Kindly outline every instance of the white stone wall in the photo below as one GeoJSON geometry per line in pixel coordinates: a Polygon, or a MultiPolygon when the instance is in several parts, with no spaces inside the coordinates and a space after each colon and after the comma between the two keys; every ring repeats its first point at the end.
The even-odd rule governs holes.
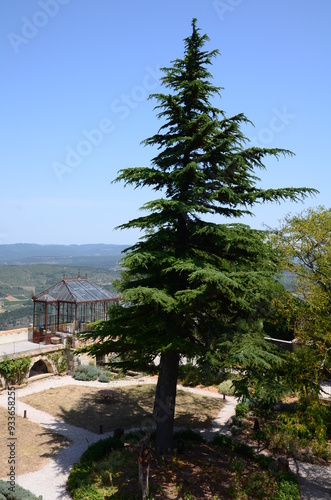
{"type": "Polygon", "coordinates": [[[21,328],[17,329],[0,331],[0,344],[10,343],[20,341],[28,340],[29,338],[29,328],[21,328]]]}

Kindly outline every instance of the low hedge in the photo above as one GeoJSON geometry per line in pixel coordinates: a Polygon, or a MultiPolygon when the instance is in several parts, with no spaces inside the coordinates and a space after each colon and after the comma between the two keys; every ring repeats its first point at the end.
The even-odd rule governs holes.
{"type": "Polygon", "coordinates": [[[6,481],[0,480],[0,500],[38,500],[38,497],[34,495],[34,494],[18,485],[16,483],[14,487],[13,486],[14,491],[12,491],[10,484],[6,481]]]}
{"type": "MultiPolygon", "coordinates": [[[[108,453],[113,450],[123,448],[124,446],[121,440],[113,437],[108,437],[97,442],[89,446],[87,450],[82,455],[79,462],[75,463],[69,474],[67,485],[70,492],[75,492],[79,489],[82,492],[91,487],[89,478],[92,463],[104,457],[108,453]]],[[[93,498],[93,496],[87,496],[86,498],[93,498]]]]}

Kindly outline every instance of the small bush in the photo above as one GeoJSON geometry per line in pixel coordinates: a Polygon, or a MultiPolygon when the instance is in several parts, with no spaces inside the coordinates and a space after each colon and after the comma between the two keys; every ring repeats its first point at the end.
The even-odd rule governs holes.
{"type": "Polygon", "coordinates": [[[82,371],[76,371],[73,376],[75,380],[86,381],[90,380],[87,375],[86,372],[82,371]]]}
{"type": "Polygon", "coordinates": [[[296,477],[290,473],[285,473],[281,472],[283,473],[278,473],[277,480],[279,488],[279,492],[273,497],[273,500],[300,500],[300,493],[296,477]]]}
{"type": "Polygon", "coordinates": [[[76,367],[76,372],[85,372],[87,368],[87,366],[85,365],[78,365],[77,369],[76,367]]]}
{"type": "Polygon", "coordinates": [[[96,366],[91,365],[85,366],[87,365],[80,365],[76,370],[73,376],[76,380],[92,381],[97,380],[99,375],[102,373],[100,369],[95,367],[96,366]]]}
{"type": "Polygon", "coordinates": [[[74,491],[81,486],[87,486],[89,483],[89,479],[90,469],[89,465],[80,461],[74,465],[70,472],[67,483],[68,487],[70,491],[74,491]]]}
{"type": "Polygon", "coordinates": [[[70,472],[67,483],[68,489],[72,493],[74,500],[83,500],[87,499],[96,500],[103,500],[103,496],[95,496],[100,495],[94,486],[90,484],[90,476],[93,471],[93,464],[104,457],[107,454],[114,450],[123,448],[124,446],[121,440],[109,437],[99,441],[89,446],[87,450],[82,455],[79,462],[74,465],[70,472]]]}
{"type": "Polygon", "coordinates": [[[281,450],[286,453],[291,453],[295,455],[297,454],[300,447],[300,441],[298,437],[290,432],[285,428],[279,427],[274,429],[272,429],[269,435],[269,441],[272,448],[281,450]]]}
{"type": "Polygon", "coordinates": [[[234,387],[232,381],[233,380],[225,380],[219,384],[218,389],[221,394],[224,394],[229,396],[233,396],[234,394],[234,387]]]}
{"type": "Polygon", "coordinates": [[[242,427],[242,419],[238,417],[235,415],[231,417],[232,423],[234,425],[240,427],[242,427]]]}
{"type": "Polygon", "coordinates": [[[88,484],[90,485],[85,485],[80,487],[76,489],[73,495],[73,500],[102,500],[104,499],[104,495],[100,493],[94,485],[88,484]]]}
{"type": "Polygon", "coordinates": [[[200,443],[204,442],[204,439],[199,433],[195,432],[189,428],[185,429],[183,429],[175,432],[174,435],[174,440],[182,439],[187,443],[200,443]]]}
{"type": "Polygon", "coordinates": [[[245,418],[249,412],[249,406],[246,404],[241,402],[236,405],[235,412],[237,417],[241,418],[245,418]]]}
{"type": "Polygon", "coordinates": [[[23,488],[16,484],[14,489],[16,491],[12,491],[8,488],[10,488],[10,484],[5,481],[0,480],[0,499],[4,498],[6,500],[39,500],[37,499],[39,498],[29,491],[23,488]]]}
{"type": "Polygon", "coordinates": [[[59,374],[60,373],[64,373],[67,369],[67,356],[65,352],[63,351],[59,351],[52,353],[48,354],[48,356],[54,363],[59,374]]]}
{"type": "Polygon", "coordinates": [[[245,457],[250,458],[255,458],[256,456],[254,449],[248,445],[240,442],[230,437],[222,435],[218,435],[212,440],[212,444],[224,448],[229,449],[245,457]]]}
{"type": "Polygon", "coordinates": [[[198,367],[197,366],[192,364],[193,363],[188,363],[179,367],[179,377],[182,382],[183,386],[195,386],[200,384],[201,382],[201,378],[198,367]]]}
{"type": "Polygon", "coordinates": [[[90,446],[82,455],[80,461],[83,463],[90,463],[98,460],[104,456],[107,453],[115,449],[123,448],[123,443],[118,439],[112,437],[108,437],[108,438],[100,440],[90,446]]]}
{"type": "Polygon", "coordinates": [[[12,359],[8,356],[6,354],[0,364],[0,374],[2,374],[8,384],[21,384],[26,376],[28,375],[28,371],[30,364],[31,360],[31,356],[21,356],[16,359],[12,359]]]}
{"type": "Polygon", "coordinates": [[[99,376],[99,382],[106,383],[107,383],[111,380],[110,379],[106,374],[102,373],[99,376]]]}
{"type": "Polygon", "coordinates": [[[240,435],[238,434],[242,433],[242,428],[236,425],[232,425],[231,429],[231,433],[235,436],[240,435]]]}

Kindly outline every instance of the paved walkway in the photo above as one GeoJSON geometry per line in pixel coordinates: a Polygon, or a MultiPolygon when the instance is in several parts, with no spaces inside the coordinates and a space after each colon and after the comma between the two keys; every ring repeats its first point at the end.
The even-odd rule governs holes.
{"type": "MultiPolygon", "coordinates": [[[[43,500],[72,500],[66,491],[66,483],[70,468],[77,461],[89,445],[112,434],[107,432],[101,436],[81,428],[70,425],[42,411],[36,409],[20,401],[21,397],[52,388],[68,385],[78,385],[105,388],[105,384],[98,382],[87,382],[77,381],[70,377],[53,377],[33,382],[25,387],[17,390],[17,413],[22,416],[26,409],[29,420],[39,424],[47,429],[61,434],[71,439],[73,444],[63,449],[40,470],[17,476],[16,480],[19,485],[31,491],[38,496],[42,495],[43,500]]],[[[290,466],[292,471],[296,473],[298,477],[302,500],[329,500],[331,496],[331,468],[314,466],[309,464],[291,461],[290,466]]],[[[210,439],[217,433],[229,433],[228,421],[235,412],[236,400],[231,397],[226,397],[226,403],[213,423],[211,429],[202,432],[205,438],[210,439]]],[[[127,379],[109,382],[108,387],[120,387],[138,384],[147,384],[156,383],[156,378],[143,377],[138,379],[127,379]]],[[[179,389],[221,399],[222,395],[211,391],[178,386],[179,389]]],[[[0,405],[7,408],[7,394],[5,390],[0,397],[0,405]]]]}

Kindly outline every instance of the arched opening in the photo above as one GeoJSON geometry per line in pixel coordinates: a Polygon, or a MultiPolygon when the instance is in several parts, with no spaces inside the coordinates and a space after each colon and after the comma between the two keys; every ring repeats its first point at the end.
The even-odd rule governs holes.
{"type": "Polygon", "coordinates": [[[39,360],[35,362],[31,368],[29,373],[29,377],[37,376],[38,375],[45,374],[49,373],[49,370],[45,362],[41,359],[39,359],[39,360]]]}

